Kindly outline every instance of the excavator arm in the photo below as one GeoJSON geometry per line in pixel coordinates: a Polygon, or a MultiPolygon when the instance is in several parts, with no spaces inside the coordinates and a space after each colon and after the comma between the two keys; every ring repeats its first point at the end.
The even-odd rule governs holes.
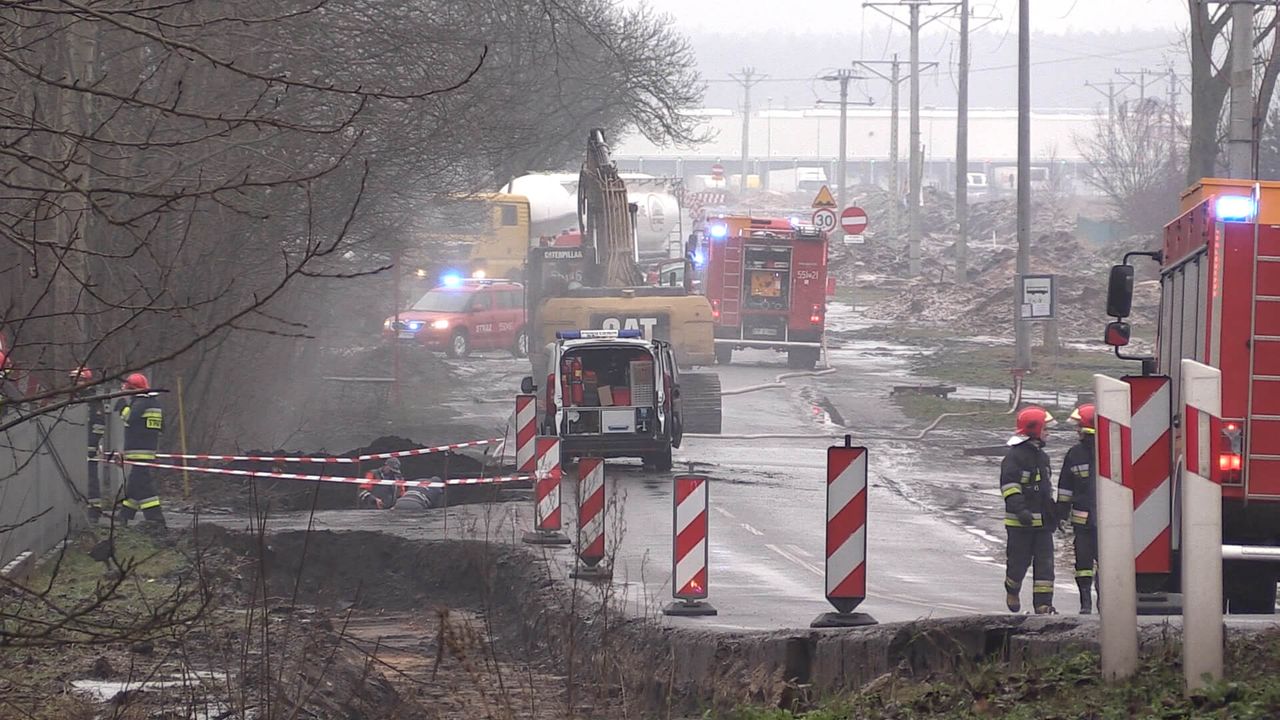
{"type": "Polygon", "coordinates": [[[626,187],[611,159],[603,129],[593,129],[588,138],[586,157],[580,172],[578,191],[578,205],[579,223],[584,243],[594,246],[597,261],[603,271],[600,278],[603,287],[630,287],[643,285],[644,277],[636,262],[637,247],[633,213],[628,200],[626,187]]]}

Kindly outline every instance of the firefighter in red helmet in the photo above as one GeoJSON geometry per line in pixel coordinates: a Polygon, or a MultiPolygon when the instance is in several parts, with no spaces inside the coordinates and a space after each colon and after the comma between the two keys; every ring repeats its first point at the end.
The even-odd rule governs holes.
{"type": "Polygon", "coordinates": [[[1078,442],[1066,453],[1059,477],[1058,492],[1058,517],[1065,521],[1069,516],[1074,537],[1075,577],[1080,595],[1080,614],[1090,614],[1093,608],[1092,587],[1096,571],[1097,549],[1097,535],[1095,513],[1095,453],[1096,413],[1094,404],[1084,404],[1075,409],[1070,417],[1078,432],[1078,442]]]}
{"type": "MultiPolygon", "coordinates": [[[[158,402],[156,392],[132,395],[120,412],[124,425],[124,461],[155,462],[159,438],[163,428],[163,412],[158,402]]],[[[126,527],[139,510],[148,522],[164,527],[166,523],[159,496],[154,484],[150,467],[143,465],[129,465],[121,516],[122,522],[126,527]]],[[[150,390],[150,383],[146,376],[140,373],[132,373],[126,377],[122,388],[126,390],[150,390]]]]}
{"type": "Polygon", "coordinates": [[[1007,533],[1006,602],[1011,612],[1019,612],[1021,608],[1020,592],[1028,566],[1033,566],[1033,606],[1036,614],[1053,614],[1054,550],[1053,537],[1055,508],[1051,484],[1051,463],[1043,448],[1047,431],[1054,421],[1048,411],[1036,406],[1028,406],[1017,413],[1015,424],[1015,433],[1007,442],[1009,449],[1002,462],[1000,488],[1005,504],[1005,524],[1007,533]]]}

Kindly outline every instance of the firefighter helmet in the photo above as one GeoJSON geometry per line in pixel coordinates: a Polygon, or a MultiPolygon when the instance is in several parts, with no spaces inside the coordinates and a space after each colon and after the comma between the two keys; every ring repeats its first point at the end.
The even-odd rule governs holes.
{"type": "Polygon", "coordinates": [[[1055,420],[1049,412],[1038,406],[1027,406],[1016,414],[1015,425],[1015,433],[1006,443],[1011,446],[1019,444],[1030,439],[1043,439],[1046,429],[1054,424],[1055,420]]]}
{"type": "Polygon", "coordinates": [[[397,474],[401,472],[401,462],[398,457],[392,457],[387,459],[385,465],[386,469],[397,474]]]}
{"type": "Polygon", "coordinates": [[[1096,413],[1094,404],[1089,403],[1080,406],[1075,409],[1070,416],[1070,420],[1076,424],[1080,432],[1087,434],[1094,434],[1096,431],[1096,413]]]}
{"type": "Polygon", "coordinates": [[[141,390],[150,389],[149,379],[143,373],[132,373],[126,377],[124,384],[126,389],[135,390],[141,390]]]}
{"type": "Polygon", "coordinates": [[[93,371],[85,367],[81,367],[71,371],[68,374],[72,381],[77,383],[90,382],[93,380],[93,371]]]}

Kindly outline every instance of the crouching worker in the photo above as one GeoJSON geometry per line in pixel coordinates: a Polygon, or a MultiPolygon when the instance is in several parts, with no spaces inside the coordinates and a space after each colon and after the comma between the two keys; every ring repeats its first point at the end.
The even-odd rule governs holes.
{"type": "Polygon", "coordinates": [[[381,467],[365,474],[365,482],[360,484],[357,502],[358,507],[364,509],[389,509],[405,491],[404,479],[399,458],[392,457],[381,467]]]}
{"type": "Polygon", "coordinates": [[[397,501],[392,509],[398,511],[421,511],[442,506],[444,498],[443,482],[439,476],[432,476],[425,485],[409,487],[397,501]]]}

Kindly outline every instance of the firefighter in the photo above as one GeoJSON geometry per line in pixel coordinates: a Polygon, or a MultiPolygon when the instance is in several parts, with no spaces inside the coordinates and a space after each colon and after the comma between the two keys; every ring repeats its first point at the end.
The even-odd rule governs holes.
{"type": "Polygon", "coordinates": [[[399,458],[391,456],[381,468],[367,472],[365,476],[366,482],[359,485],[358,508],[384,509],[391,507],[400,496],[405,493],[404,479],[399,458]],[[375,483],[379,480],[395,480],[395,486],[375,483]]]}
{"type": "Polygon", "coordinates": [[[1064,525],[1069,516],[1074,536],[1075,577],[1080,595],[1080,614],[1090,614],[1093,608],[1092,587],[1096,571],[1097,549],[1097,532],[1094,514],[1095,506],[1095,405],[1084,404],[1074,410],[1069,419],[1076,425],[1079,441],[1067,451],[1060,474],[1058,489],[1058,515],[1064,525]]]}
{"type": "Polygon", "coordinates": [[[444,489],[440,487],[433,487],[432,485],[444,483],[439,476],[433,476],[427,481],[428,485],[424,486],[415,486],[406,490],[396,502],[392,509],[399,511],[409,510],[414,511],[422,511],[443,505],[444,489]]]}
{"type": "MultiPolygon", "coordinates": [[[[87,491],[88,517],[91,524],[96,524],[101,517],[102,503],[99,473],[98,456],[106,426],[105,409],[103,401],[89,401],[88,405],[87,442],[87,491]]],[[[78,398],[93,394],[88,388],[94,378],[92,371],[87,368],[82,367],[70,372],[70,377],[76,388],[75,394],[78,398]]]]}
{"type": "Polygon", "coordinates": [[[18,401],[21,396],[11,378],[13,369],[5,352],[0,349],[0,419],[12,411],[19,410],[18,401]]]}
{"type": "MultiPolygon", "coordinates": [[[[163,430],[163,412],[157,399],[158,393],[149,392],[132,396],[120,411],[124,426],[124,447],[123,456],[125,461],[155,462],[160,434],[163,430]]],[[[159,527],[165,527],[166,523],[159,496],[154,484],[150,467],[143,465],[130,465],[120,517],[124,526],[128,525],[138,511],[142,512],[145,520],[159,527]]],[[[149,378],[140,373],[132,373],[124,380],[123,390],[150,390],[149,378]]]]}
{"type": "Polygon", "coordinates": [[[1053,422],[1052,416],[1042,408],[1030,405],[1017,413],[1014,434],[1006,443],[1010,448],[1002,462],[1000,486],[1005,505],[1005,522],[1007,534],[1006,603],[1011,612],[1020,612],[1020,594],[1023,580],[1029,566],[1033,566],[1033,606],[1036,614],[1053,614],[1054,548],[1053,539],[1055,506],[1052,493],[1050,460],[1043,449],[1048,428],[1053,422]]]}

